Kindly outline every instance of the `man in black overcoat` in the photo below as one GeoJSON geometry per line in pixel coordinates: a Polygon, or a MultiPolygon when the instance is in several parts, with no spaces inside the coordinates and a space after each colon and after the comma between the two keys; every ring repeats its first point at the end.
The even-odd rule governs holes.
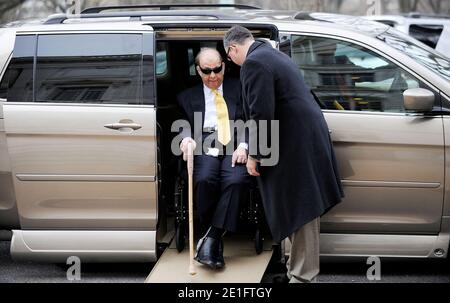
{"type": "Polygon", "coordinates": [[[180,147],[186,155],[188,142],[201,149],[194,157],[194,193],[200,222],[208,229],[205,236],[201,238],[197,246],[197,253],[195,257],[197,261],[214,269],[224,268],[223,247],[222,236],[227,231],[237,231],[240,208],[240,203],[246,199],[251,179],[247,172],[245,165],[247,158],[247,145],[244,133],[238,136],[238,132],[233,129],[230,121],[243,120],[244,116],[241,95],[241,88],[239,80],[224,77],[225,65],[218,50],[210,48],[203,48],[197,56],[195,62],[197,71],[202,80],[201,84],[188,89],[178,95],[178,101],[184,117],[190,126],[181,132],[182,141],[180,147]],[[228,130],[220,128],[222,123],[228,130]],[[200,138],[197,143],[193,138],[200,138]],[[196,129],[200,132],[195,135],[196,129]],[[196,115],[201,118],[196,120],[196,115]],[[228,137],[223,135],[228,132],[228,137]],[[195,126],[200,123],[200,127],[195,126]]]}
{"type": "Polygon", "coordinates": [[[313,98],[298,68],[289,56],[275,49],[269,44],[263,41],[255,41],[250,31],[240,26],[235,26],[224,35],[224,46],[229,60],[241,66],[241,82],[246,118],[256,122],[256,126],[250,129],[250,142],[257,136],[258,146],[249,146],[249,157],[247,161],[247,169],[250,175],[257,176],[267,220],[274,240],[280,241],[288,237],[292,244],[290,257],[287,264],[289,282],[307,282],[314,281],[319,272],[319,238],[320,228],[319,217],[342,200],[343,192],[328,127],[320,108],[313,98]],[[261,134],[261,121],[275,121],[279,123],[278,141],[280,146],[272,146],[272,155],[264,155],[260,145],[261,140],[277,142],[270,134],[261,134]],[[273,157],[273,149],[278,147],[278,163],[265,162],[269,156],[273,157]]]}

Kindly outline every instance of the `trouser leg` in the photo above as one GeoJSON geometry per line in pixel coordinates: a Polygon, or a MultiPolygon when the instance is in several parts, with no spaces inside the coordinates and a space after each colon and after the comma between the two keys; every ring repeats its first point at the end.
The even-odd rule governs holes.
{"type": "Polygon", "coordinates": [[[203,218],[203,222],[211,221],[207,234],[199,242],[197,246],[197,254],[195,258],[198,262],[205,264],[215,269],[224,267],[225,265],[223,254],[224,249],[222,239],[222,234],[223,230],[236,231],[240,208],[240,202],[247,186],[245,184],[248,174],[244,173],[245,166],[231,167],[231,156],[221,156],[217,158],[205,156],[206,159],[200,158],[198,159],[196,187],[197,193],[199,213],[203,218]],[[213,210],[213,216],[208,216],[209,212],[213,210]],[[217,176],[215,171],[219,167],[217,176]],[[212,196],[216,199],[211,200],[212,196]]]}
{"type": "Polygon", "coordinates": [[[225,230],[234,232],[238,230],[238,222],[241,206],[241,205],[248,197],[248,192],[251,179],[246,170],[246,166],[241,164],[234,167],[231,167],[232,156],[224,156],[221,163],[220,176],[220,196],[212,222],[212,225],[218,228],[221,228],[225,230]]]}
{"type": "Polygon", "coordinates": [[[194,182],[195,186],[194,190],[195,194],[195,199],[197,210],[201,225],[201,230],[206,230],[211,224],[213,216],[214,215],[220,191],[220,181],[219,177],[220,169],[220,160],[217,158],[205,155],[200,155],[195,157],[194,162],[194,182]]]}
{"type": "Polygon", "coordinates": [[[292,244],[290,256],[287,265],[287,275],[290,280],[290,283],[301,283],[314,281],[320,270],[319,249],[320,223],[320,217],[318,217],[303,226],[293,233],[289,238],[292,244]]]}

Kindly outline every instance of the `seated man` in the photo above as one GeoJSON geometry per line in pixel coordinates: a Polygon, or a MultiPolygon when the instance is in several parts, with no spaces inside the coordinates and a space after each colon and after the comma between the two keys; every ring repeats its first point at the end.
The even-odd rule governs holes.
{"type": "Polygon", "coordinates": [[[195,142],[192,138],[194,126],[194,113],[201,113],[202,142],[198,148],[202,149],[206,139],[214,137],[213,146],[194,158],[194,193],[200,221],[208,230],[197,246],[197,253],[195,259],[199,262],[215,269],[224,267],[222,235],[227,231],[236,231],[240,207],[240,201],[245,198],[250,182],[250,177],[247,172],[245,164],[247,160],[247,145],[243,137],[239,140],[231,140],[230,121],[243,119],[243,111],[240,82],[235,79],[224,79],[224,73],[225,65],[218,50],[210,48],[203,48],[196,57],[196,68],[203,84],[187,89],[178,95],[178,102],[185,118],[192,128],[186,133],[182,132],[183,139],[180,145],[185,157],[187,150],[188,142],[196,146],[195,142]],[[226,149],[232,144],[233,155],[226,155],[226,149]],[[240,143],[236,150],[233,148],[240,143]]]}

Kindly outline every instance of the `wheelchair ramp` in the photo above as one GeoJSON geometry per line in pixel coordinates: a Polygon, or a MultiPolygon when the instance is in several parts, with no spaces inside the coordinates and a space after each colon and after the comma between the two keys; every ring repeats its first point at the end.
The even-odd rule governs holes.
{"type": "Polygon", "coordinates": [[[258,283],[260,282],[272,256],[272,242],[265,240],[263,252],[257,256],[254,246],[254,242],[247,237],[230,236],[224,238],[224,257],[226,265],[224,269],[218,271],[212,270],[194,260],[194,264],[196,271],[196,275],[190,275],[188,271],[189,263],[189,254],[188,243],[183,251],[179,253],[176,248],[173,241],[160,258],[147,278],[145,283],[258,283]]]}

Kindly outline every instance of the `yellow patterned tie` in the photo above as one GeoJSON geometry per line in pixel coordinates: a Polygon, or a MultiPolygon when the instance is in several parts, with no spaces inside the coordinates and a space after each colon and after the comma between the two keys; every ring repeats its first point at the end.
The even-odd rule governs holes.
{"type": "Polygon", "coordinates": [[[228,110],[225,100],[221,94],[216,90],[212,90],[215,95],[215,100],[217,116],[218,132],[218,141],[223,145],[227,145],[231,140],[229,119],[228,110]]]}

